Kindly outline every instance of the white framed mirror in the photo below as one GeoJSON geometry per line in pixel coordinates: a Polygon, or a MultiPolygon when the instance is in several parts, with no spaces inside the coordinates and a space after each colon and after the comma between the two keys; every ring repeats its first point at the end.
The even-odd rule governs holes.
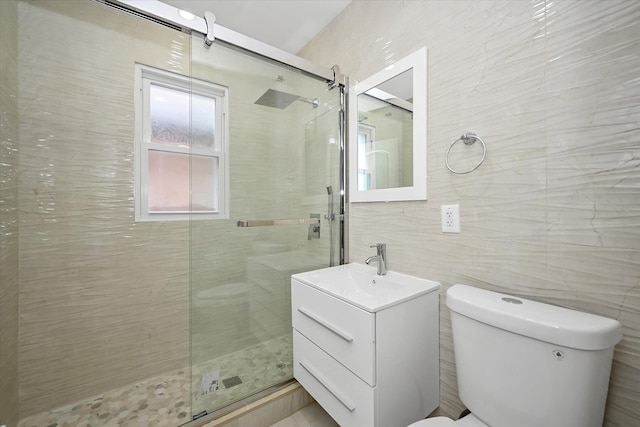
{"type": "Polygon", "coordinates": [[[349,201],[354,202],[400,201],[407,200],[427,200],[427,49],[424,47],[350,88],[349,107],[349,201]]]}

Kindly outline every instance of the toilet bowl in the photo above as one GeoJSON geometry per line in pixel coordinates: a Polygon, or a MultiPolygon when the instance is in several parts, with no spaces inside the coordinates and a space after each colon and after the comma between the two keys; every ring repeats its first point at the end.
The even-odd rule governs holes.
{"type": "Polygon", "coordinates": [[[437,417],[415,422],[409,427],[531,427],[552,426],[575,427],[602,427],[614,347],[623,338],[620,322],[608,318],[463,285],[453,285],[447,292],[446,303],[451,313],[451,321],[459,398],[471,413],[456,421],[443,417],[437,417]]]}
{"type": "Polygon", "coordinates": [[[410,425],[409,427],[490,427],[484,423],[472,414],[470,414],[456,421],[454,421],[449,418],[443,417],[436,417],[423,420],[417,422],[410,425]]]}

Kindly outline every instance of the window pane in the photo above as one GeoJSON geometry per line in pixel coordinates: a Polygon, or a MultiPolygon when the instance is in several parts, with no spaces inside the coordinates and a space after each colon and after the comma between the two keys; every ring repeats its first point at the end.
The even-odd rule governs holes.
{"type": "Polygon", "coordinates": [[[367,134],[359,132],[358,135],[358,148],[357,152],[358,156],[358,165],[359,169],[367,169],[367,145],[366,147],[367,141],[367,134]]]}
{"type": "Polygon", "coordinates": [[[191,210],[195,212],[205,212],[218,211],[218,177],[219,173],[218,168],[219,158],[211,158],[192,156],[191,169],[192,176],[191,187],[191,210]]]}
{"type": "Polygon", "coordinates": [[[149,150],[149,212],[186,212],[190,211],[209,212],[218,211],[217,194],[217,179],[218,159],[200,157],[149,150]],[[194,183],[190,196],[190,182],[194,183]]]}
{"type": "Polygon", "coordinates": [[[191,95],[187,92],[150,84],[150,104],[151,142],[169,145],[182,146],[191,146],[189,137],[191,124],[194,146],[204,148],[215,148],[215,115],[216,99],[199,95],[191,95]]]}
{"type": "Polygon", "coordinates": [[[194,94],[192,97],[192,135],[194,147],[216,149],[215,132],[215,119],[216,99],[194,94]]]}

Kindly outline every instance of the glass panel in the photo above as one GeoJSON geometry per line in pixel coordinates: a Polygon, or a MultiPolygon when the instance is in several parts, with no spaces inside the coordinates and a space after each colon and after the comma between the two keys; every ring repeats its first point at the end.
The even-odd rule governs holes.
{"type": "MultiPolygon", "coordinates": [[[[31,124],[19,133],[19,200],[29,206],[29,215],[20,219],[21,292],[28,303],[19,313],[29,319],[20,328],[38,344],[24,347],[25,363],[20,366],[26,376],[21,382],[22,425],[36,426],[63,425],[121,426],[152,425],[179,426],[191,419],[189,372],[189,228],[188,221],[136,223],[133,214],[134,194],[135,123],[133,63],[140,63],[190,75],[190,36],[95,1],[56,0],[51,2],[19,1],[19,29],[25,35],[43,33],[46,37],[18,37],[25,50],[20,60],[20,101],[30,106],[20,110],[19,119],[31,124]]],[[[0,12],[1,43],[5,43],[5,21],[13,18],[0,12]]],[[[8,402],[0,391],[0,407],[8,402]]],[[[2,101],[12,93],[2,90],[2,101]]],[[[6,328],[3,310],[0,328],[6,328]]],[[[6,79],[3,62],[0,80],[6,79]]],[[[5,286],[4,269],[0,286],[5,286]]],[[[2,151],[9,151],[2,140],[2,151]]],[[[0,375],[4,381],[4,363],[0,375]]],[[[2,126],[6,123],[3,109],[2,126]]]]}
{"type": "Polygon", "coordinates": [[[230,220],[191,221],[190,255],[191,259],[191,378],[193,413],[212,412],[292,378],[292,334],[290,298],[290,276],[295,273],[329,266],[332,252],[334,263],[338,263],[339,228],[340,156],[338,125],[338,89],[329,91],[326,84],[291,70],[216,44],[207,49],[197,37],[193,42],[192,77],[229,86],[229,140],[230,220]],[[235,223],[239,220],[305,218],[316,215],[322,220],[320,238],[311,237],[307,225],[238,228],[235,223]],[[269,100],[277,97],[275,91],[318,100],[318,106],[295,99],[285,107],[269,100]],[[260,105],[255,102],[267,93],[260,105]]]}
{"type": "Polygon", "coordinates": [[[217,210],[217,179],[218,159],[201,157],[151,150],[149,154],[149,212],[184,212],[191,211],[209,212],[217,210]],[[190,190],[190,181],[194,182],[190,190]]]}
{"type": "Polygon", "coordinates": [[[154,84],[150,84],[150,93],[151,142],[168,145],[190,147],[190,129],[194,147],[215,149],[215,119],[216,99],[196,94],[190,96],[187,92],[154,84]]]}
{"type": "MultiPolygon", "coordinates": [[[[204,50],[201,37],[192,45],[200,52],[192,63],[190,36],[96,2],[59,0],[51,2],[19,1],[20,29],[25,34],[48,34],[42,38],[24,37],[25,62],[22,66],[20,100],[31,107],[20,111],[20,121],[33,124],[20,131],[20,200],[30,211],[20,221],[21,297],[28,302],[19,314],[30,320],[20,327],[39,345],[25,347],[24,380],[20,391],[24,413],[34,417],[27,425],[54,425],[64,419],[94,425],[128,425],[143,424],[182,425],[204,409],[209,412],[291,377],[290,273],[328,265],[329,236],[327,186],[339,187],[337,164],[337,91],[294,72],[216,47],[204,50]],[[136,222],[131,207],[138,194],[131,182],[134,166],[151,170],[153,194],[167,190],[180,195],[179,202],[168,203],[161,197],[150,202],[154,210],[216,207],[215,158],[195,157],[154,149],[144,163],[135,165],[134,80],[132,65],[137,63],[189,75],[231,86],[232,128],[230,161],[231,194],[232,220],[136,222]],[[307,226],[253,229],[235,227],[235,219],[308,217],[310,213],[323,215],[321,239],[307,240],[307,226]],[[285,109],[254,105],[256,98],[269,88],[319,98],[319,107],[296,101],[285,109]],[[110,410],[104,402],[109,402],[130,411],[110,410]],[[308,172],[305,163],[318,165],[318,171],[308,172]],[[190,350],[193,354],[193,376],[190,367],[190,350]]],[[[202,120],[183,116],[183,111],[209,109],[211,115],[220,114],[220,105],[201,108],[178,91],[153,92],[178,97],[176,117],[154,107],[153,118],[166,117],[173,120],[155,135],[161,143],[189,145],[189,126],[202,120]]],[[[204,116],[203,134],[213,135],[204,116]]],[[[212,146],[213,137],[193,145],[212,146]]]]}

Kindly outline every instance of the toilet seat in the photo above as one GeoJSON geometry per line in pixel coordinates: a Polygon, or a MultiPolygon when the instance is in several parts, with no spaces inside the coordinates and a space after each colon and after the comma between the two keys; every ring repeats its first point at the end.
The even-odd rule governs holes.
{"type": "Polygon", "coordinates": [[[430,418],[413,423],[409,427],[460,427],[460,424],[454,421],[449,418],[443,417],[433,417],[435,418],[430,418]]]}

